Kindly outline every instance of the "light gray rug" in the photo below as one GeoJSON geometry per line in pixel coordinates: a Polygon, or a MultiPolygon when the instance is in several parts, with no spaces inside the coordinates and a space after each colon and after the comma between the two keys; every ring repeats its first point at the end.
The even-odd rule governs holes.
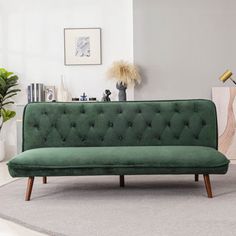
{"type": "Polygon", "coordinates": [[[50,235],[87,236],[190,236],[236,236],[236,166],[231,166],[227,176],[212,176],[212,183],[214,199],[207,199],[202,177],[198,183],[194,183],[194,176],[126,176],[126,188],[119,188],[118,177],[65,177],[49,178],[48,185],[43,185],[41,177],[35,181],[31,202],[25,202],[24,197],[26,185],[26,179],[17,180],[0,188],[0,217],[10,220],[40,232],[50,235]]]}

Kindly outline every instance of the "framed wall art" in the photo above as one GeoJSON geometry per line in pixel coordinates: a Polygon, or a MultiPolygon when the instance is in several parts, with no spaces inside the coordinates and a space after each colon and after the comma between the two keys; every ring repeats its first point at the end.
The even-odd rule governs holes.
{"type": "Polygon", "coordinates": [[[45,86],[45,101],[47,102],[51,102],[55,100],[56,100],[55,86],[45,86]]]}
{"type": "Polygon", "coordinates": [[[98,65],[102,64],[101,45],[101,28],[65,28],[64,31],[64,57],[65,65],[98,65]]]}

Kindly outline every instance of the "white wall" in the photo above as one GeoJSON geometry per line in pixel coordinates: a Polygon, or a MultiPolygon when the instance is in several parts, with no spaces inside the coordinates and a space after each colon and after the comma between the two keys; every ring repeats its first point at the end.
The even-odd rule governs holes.
{"type": "MultiPolygon", "coordinates": [[[[142,69],[144,80],[140,87],[135,90],[135,99],[170,99],[193,98],[211,98],[211,87],[224,85],[217,78],[228,68],[232,70],[236,73],[236,29],[235,25],[236,19],[236,0],[199,0],[195,1],[183,0],[134,0],[134,61],[143,68],[142,69]]],[[[226,86],[234,86],[229,81],[226,86]]]]}
{"type": "MultiPolygon", "coordinates": [[[[78,97],[84,92],[91,96],[101,99],[103,93],[106,88],[110,89],[113,93],[113,99],[115,99],[117,94],[115,87],[114,81],[107,81],[105,74],[112,61],[121,59],[133,61],[133,37],[132,0],[29,0],[0,0],[0,67],[5,67],[11,71],[15,72],[19,75],[22,92],[17,98],[17,103],[26,103],[26,86],[32,82],[40,82],[46,85],[59,85],[61,74],[64,74],[66,87],[70,91],[72,96],[78,97]],[[64,52],[63,29],[69,27],[79,28],[88,27],[102,27],[102,58],[103,64],[95,66],[64,66],[64,52]]],[[[11,154],[8,153],[8,157],[12,155],[15,144],[15,123],[11,122],[4,128],[10,130],[10,135],[8,131],[7,144],[11,154]]],[[[129,90],[129,98],[133,99],[133,90],[129,90]]]]}

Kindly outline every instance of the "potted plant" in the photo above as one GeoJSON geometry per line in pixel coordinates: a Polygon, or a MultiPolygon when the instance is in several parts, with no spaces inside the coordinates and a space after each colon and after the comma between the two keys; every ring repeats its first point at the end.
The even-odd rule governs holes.
{"type": "Polygon", "coordinates": [[[13,72],[8,72],[6,69],[0,68],[0,161],[2,161],[3,160],[5,155],[4,140],[1,136],[1,131],[4,123],[11,119],[12,118],[16,115],[15,111],[10,110],[8,107],[10,104],[14,104],[14,101],[12,101],[12,97],[13,97],[21,90],[15,88],[17,85],[18,77],[16,74],[15,76],[13,72]]]}
{"type": "Polygon", "coordinates": [[[118,61],[114,62],[110,69],[108,70],[107,74],[109,78],[113,78],[117,80],[116,87],[119,91],[118,98],[119,96],[119,101],[126,101],[126,90],[130,85],[134,85],[141,82],[141,79],[137,66],[134,65],[134,64],[120,60],[122,61],[118,61]]]}

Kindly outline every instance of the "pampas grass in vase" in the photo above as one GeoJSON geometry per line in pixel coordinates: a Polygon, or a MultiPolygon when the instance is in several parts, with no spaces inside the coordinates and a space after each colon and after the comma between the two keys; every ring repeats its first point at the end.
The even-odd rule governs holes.
{"type": "Polygon", "coordinates": [[[126,101],[126,90],[130,85],[134,85],[141,82],[141,78],[137,67],[135,65],[125,61],[121,60],[122,61],[117,61],[113,63],[112,67],[107,71],[108,78],[111,78],[117,80],[116,87],[119,91],[118,98],[119,96],[119,101],[126,101]]]}

